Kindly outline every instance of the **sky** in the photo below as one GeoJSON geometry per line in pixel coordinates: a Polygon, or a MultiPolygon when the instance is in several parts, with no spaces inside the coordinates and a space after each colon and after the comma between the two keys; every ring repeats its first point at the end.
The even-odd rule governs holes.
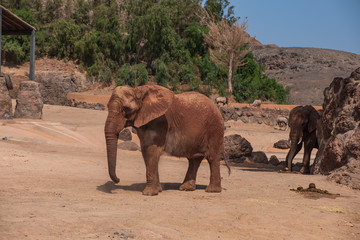
{"type": "Polygon", "coordinates": [[[360,0],[229,0],[230,4],[234,6],[235,16],[240,17],[240,24],[247,18],[248,28],[248,33],[263,44],[275,44],[280,47],[310,47],[332,49],[355,53],[360,55],[360,0]]]}

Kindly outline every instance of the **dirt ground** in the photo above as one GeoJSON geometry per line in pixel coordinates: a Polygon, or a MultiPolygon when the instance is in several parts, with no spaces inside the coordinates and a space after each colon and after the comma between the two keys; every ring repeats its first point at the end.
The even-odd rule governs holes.
{"type": "MultiPolygon", "coordinates": [[[[103,128],[107,112],[58,106],[45,105],[43,111],[43,120],[31,120],[19,119],[0,120],[0,239],[177,239],[355,239],[360,239],[360,192],[328,181],[325,176],[278,173],[276,169],[267,165],[257,165],[245,164],[232,166],[232,174],[228,176],[226,166],[221,166],[223,189],[221,193],[206,193],[205,188],[209,181],[209,167],[205,160],[198,171],[197,191],[183,192],[177,190],[185,175],[187,168],[187,160],[162,155],[160,163],[160,177],[164,190],[156,197],[143,196],[141,192],[145,185],[145,169],[141,153],[119,150],[117,173],[121,180],[119,184],[113,184],[108,176],[103,128]],[[306,188],[311,183],[315,183],[317,187],[339,195],[335,197],[303,195],[289,190],[301,186],[306,188]]],[[[287,138],[288,132],[279,131],[267,126],[228,122],[227,134],[238,133],[250,141],[255,151],[265,151],[268,157],[275,154],[282,161],[287,151],[273,149],[271,145],[278,140],[287,138]]]]}

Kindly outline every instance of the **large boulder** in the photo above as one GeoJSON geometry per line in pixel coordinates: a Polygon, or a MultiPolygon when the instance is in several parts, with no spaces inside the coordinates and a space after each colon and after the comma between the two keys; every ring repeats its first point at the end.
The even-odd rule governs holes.
{"type": "Polygon", "coordinates": [[[0,76],[0,119],[10,119],[12,116],[12,104],[11,97],[10,97],[7,85],[5,76],[0,76]]]}
{"type": "Polygon", "coordinates": [[[359,176],[360,172],[359,162],[360,160],[360,130],[359,126],[360,120],[360,68],[358,68],[347,78],[335,78],[328,88],[324,90],[323,114],[318,124],[317,131],[319,147],[312,169],[313,174],[330,174],[329,179],[335,179],[340,183],[344,183],[355,188],[360,188],[360,184],[356,182],[352,182],[351,179],[358,181],[360,178],[355,176],[359,176]],[[341,179],[342,175],[346,180],[341,179]]]}
{"type": "Polygon", "coordinates": [[[36,82],[40,83],[40,91],[43,98],[44,103],[46,104],[71,106],[71,101],[67,98],[67,94],[70,92],[86,91],[90,84],[86,79],[85,75],[75,72],[76,73],[56,71],[58,72],[50,71],[41,71],[36,73],[35,80],[36,82]]]}
{"type": "Polygon", "coordinates": [[[16,106],[14,116],[16,118],[22,118],[41,119],[42,115],[43,103],[39,88],[39,83],[32,81],[24,81],[20,83],[19,89],[16,101],[16,106]]]}
{"type": "Polygon", "coordinates": [[[224,143],[225,151],[228,156],[230,161],[233,162],[240,163],[238,162],[242,162],[246,159],[243,157],[250,157],[252,153],[253,149],[250,143],[244,138],[241,135],[235,134],[227,136],[225,136],[224,141],[224,143]]]}

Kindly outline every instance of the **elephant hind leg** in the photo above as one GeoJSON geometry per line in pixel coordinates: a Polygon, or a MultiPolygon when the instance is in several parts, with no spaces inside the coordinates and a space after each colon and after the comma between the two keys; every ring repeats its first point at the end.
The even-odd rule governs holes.
{"type": "Polygon", "coordinates": [[[210,167],[210,183],[207,187],[205,191],[208,192],[221,192],[221,185],[220,166],[220,155],[219,155],[215,157],[209,157],[208,160],[210,167]]]}
{"type": "Polygon", "coordinates": [[[204,157],[202,156],[200,157],[192,158],[188,158],[189,166],[188,164],[188,169],[184,180],[182,185],[181,185],[179,189],[182,191],[194,191],[196,188],[196,177],[199,166],[204,157]]]}

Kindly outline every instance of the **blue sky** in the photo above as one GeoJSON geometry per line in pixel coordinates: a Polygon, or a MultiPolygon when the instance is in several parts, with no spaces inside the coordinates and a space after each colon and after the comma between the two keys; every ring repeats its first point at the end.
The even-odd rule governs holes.
{"type": "Polygon", "coordinates": [[[240,23],[247,17],[248,23],[248,31],[251,36],[255,36],[257,40],[264,44],[275,44],[281,47],[311,47],[332,49],[345,51],[360,54],[360,0],[229,0],[230,4],[234,6],[235,16],[240,17],[240,23]]]}

